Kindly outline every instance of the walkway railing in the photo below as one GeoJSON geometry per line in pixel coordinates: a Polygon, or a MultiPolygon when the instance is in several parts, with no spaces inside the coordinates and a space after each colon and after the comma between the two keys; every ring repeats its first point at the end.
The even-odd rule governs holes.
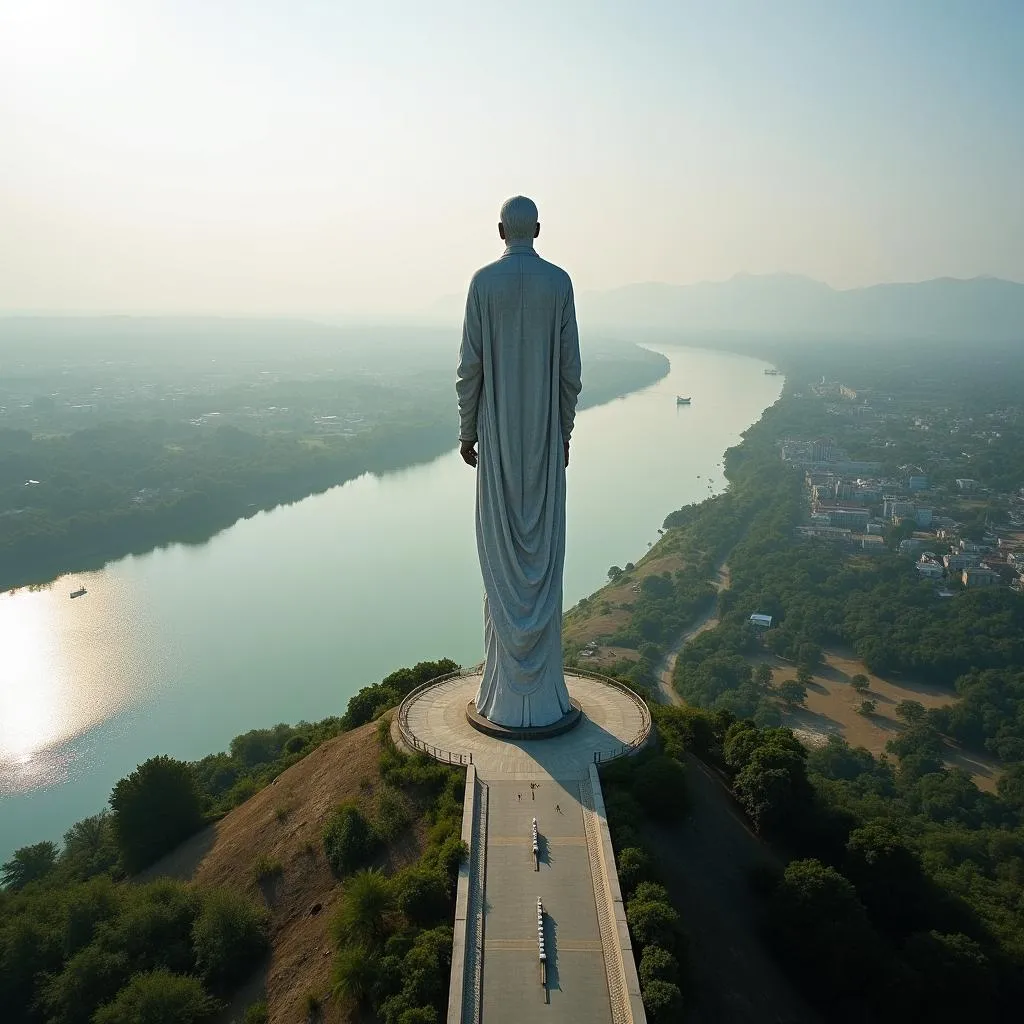
{"type": "Polygon", "coordinates": [[[628,755],[644,746],[650,735],[652,724],[650,712],[644,699],[629,687],[616,679],[584,669],[572,668],[566,673],[595,679],[624,693],[637,707],[640,712],[641,723],[636,733],[629,741],[614,748],[594,752],[593,759],[595,763],[600,763],[628,755]]]}
{"type": "Polygon", "coordinates": [[[408,723],[409,710],[416,697],[424,691],[441,683],[473,673],[476,669],[458,670],[429,680],[416,687],[405,696],[399,706],[398,713],[398,724],[399,732],[404,742],[413,749],[450,764],[464,765],[473,764],[472,753],[466,754],[454,752],[425,743],[414,734],[408,723]]]}

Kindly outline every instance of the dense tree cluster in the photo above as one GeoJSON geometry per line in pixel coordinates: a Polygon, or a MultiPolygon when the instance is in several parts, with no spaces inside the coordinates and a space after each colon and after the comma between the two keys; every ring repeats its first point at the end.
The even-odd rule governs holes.
{"type": "Polygon", "coordinates": [[[689,802],[685,768],[681,760],[685,747],[679,732],[670,726],[662,728],[663,718],[657,720],[663,751],[649,749],[640,755],[603,764],[601,775],[610,830],[616,854],[619,879],[638,966],[643,1001],[648,1018],[653,1022],[678,1022],[684,1018],[686,938],[679,913],[661,882],[657,859],[642,839],[646,822],[667,823],[680,820],[687,813],[689,802]]]}
{"type": "Polygon", "coordinates": [[[267,947],[267,913],[260,907],[230,890],[202,889],[165,879],[146,885],[118,885],[105,875],[58,887],[34,884],[17,893],[0,893],[0,1000],[6,1021],[84,1024],[88,1022],[156,1024],[166,1021],[197,1022],[209,1020],[222,996],[238,978],[250,972],[267,947]]]}
{"type": "MultiPolygon", "coordinates": [[[[461,838],[462,773],[421,756],[410,757],[397,751],[382,729],[381,772],[387,783],[424,814],[429,825],[427,846],[417,863],[390,876],[375,868],[351,865],[344,874],[341,904],[330,926],[337,949],[334,966],[334,994],[363,1011],[371,1010],[383,1024],[431,1023],[440,1021],[447,1000],[452,944],[451,924],[455,886],[460,865],[467,852],[461,838]]],[[[376,817],[364,822],[369,836],[379,835],[385,827],[376,817]]]]}

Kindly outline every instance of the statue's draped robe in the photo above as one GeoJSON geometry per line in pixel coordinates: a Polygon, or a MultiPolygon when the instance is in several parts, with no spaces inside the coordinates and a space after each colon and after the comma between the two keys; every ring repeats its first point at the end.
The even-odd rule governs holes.
{"type": "Polygon", "coordinates": [[[531,243],[511,243],[499,260],[477,271],[469,288],[457,380],[461,440],[478,440],[476,535],[485,592],[484,609],[485,667],[476,700],[476,710],[492,722],[508,726],[543,726],[557,721],[571,708],[562,665],[561,619],[565,534],[565,476],[563,443],[571,436],[582,377],[572,284],[565,271],[537,256],[531,243]]]}

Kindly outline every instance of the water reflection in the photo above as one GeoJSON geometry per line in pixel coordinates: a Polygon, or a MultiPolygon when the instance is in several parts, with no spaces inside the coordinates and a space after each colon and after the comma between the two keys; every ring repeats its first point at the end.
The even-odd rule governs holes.
{"type": "Polygon", "coordinates": [[[131,629],[124,629],[124,606],[128,597],[120,580],[112,574],[97,573],[60,579],[52,586],[0,595],[0,794],[8,794],[64,780],[76,755],[71,741],[99,723],[124,710],[129,703],[138,675],[131,629]],[[79,599],[69,599],[68,581],[86,586],[89,594],[79,599]]]}

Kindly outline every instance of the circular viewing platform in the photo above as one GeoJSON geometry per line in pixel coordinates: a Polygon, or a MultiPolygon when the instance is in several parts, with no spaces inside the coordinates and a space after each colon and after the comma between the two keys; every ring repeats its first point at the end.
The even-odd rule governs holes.
{"type": "Polygon", "coordinates": [[[478,770],[515,774],[543,773],[562,778],[585,775],[591,764],[634,753],[646,744],[652,724],[649,711],[641,696],[616,681],[583,671],[571,670],[564,673],[575,715],[569,715],[541,735],[513,735],[523,730],[505,730],[476,715],[474,700],[481,681],[481,672],[473,670],[430,681],[409,694],[400,706],[396,721],[398,738],[406,748],[422,751],[442,761],[476,765],[478,770]],[[479,720],[472,722],[469,711],[479,720]]]}

